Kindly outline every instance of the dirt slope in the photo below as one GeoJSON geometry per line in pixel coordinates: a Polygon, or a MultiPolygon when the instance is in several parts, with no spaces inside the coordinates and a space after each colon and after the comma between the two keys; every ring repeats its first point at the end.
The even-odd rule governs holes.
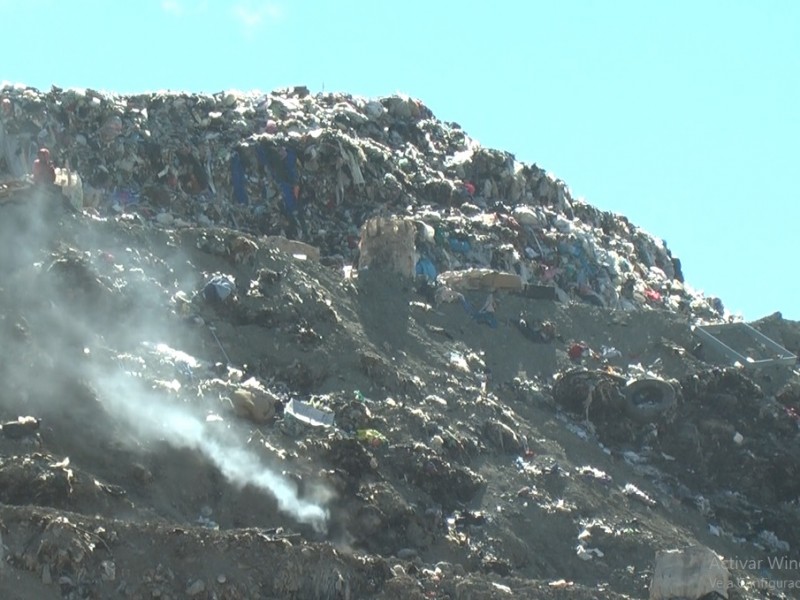
{"type": "MultiPolygon", "coordinates": [[[[754,373],[718,366],[692,335],[687,316],[664,310],[625,312],[499,293],[496,329],[474,321],[458,302],[432,305],[405,279],[377,270],[346,279],[341,270],[284,253],[264,238],[248,238],[259,248],[250,261],[237,262],[231,252],[243,235],[228,229],[157,228],[128,217],[99,219],[64,211],[56,198],[27,192],[0,207],[0,326],[3,332],[0,459],[0,529],[3,555],[0,588],[3,598],[646,598],[656,550],[695,544],[708,545],[727,560],[795,557],[800,538],[797,421],[800,383],[789,367],[754,373]],[[619,399],[625,377],[641,378],[646,370],[670,382],[676,399],[669,409],[639,420],[619,399]],[[217,271],[235,277],[235,291],[222,302],[207,301],[202,287],[217,271]],[[534,342],[519,327],[519,318],[554,324],[554,340],[534,342]],[[578,339],[596,352],[577,363],[566,354],[578,339]],[[292,416],[294,410],[320,421],[333,412],[335,425],[314,425],[292,416]],[[22,415],[40,419],[39,427],[8,424],[22,415]]],[[[772,590],[764,582],[791,581],[794,575],[776,568],[745,569],[742,560],[730,569],[738,582],[730,597],[793,597],[792,589],[772,590]]],[[[800,327],[775,315],[758,326],[789,349],[797,350],[800,327]]],[[[486,293],[473,292],[466,299],[480,306],[486,293]]]]}

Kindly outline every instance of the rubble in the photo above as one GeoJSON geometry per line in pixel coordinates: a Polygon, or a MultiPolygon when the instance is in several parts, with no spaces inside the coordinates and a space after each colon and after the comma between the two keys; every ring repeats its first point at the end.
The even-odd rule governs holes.
{"type": "MultiPolygon", "coordinates": [[[[372,100],[295,88],[267,94],[111,94],[5,86],[0,192],[0,331],[3,335],[0,465],[1,593],[45,597],[229,598],[642,598],[661,586],[662,598],[694,580],[688,569],[670,580],[658,550],[704,545],[726,559],[730,597],[766,597],[753,579],[764,575],[734,557],[791,553],[800,543],[799,483],[800,383],[789,358],[755,369],[716,365],[691,328],[724,317],[722,305],[691,290],[666,246],[619,216],[602,212],[573,197],[563,182],[502,152],[482,148],[453,123],[441,123],[417,100],[401,96],[372,100]],[[28,180],[27,154],[44,142],[67,177],[63,190],[43,191],[28,180]],[[71,189],[68,202],[51,202],[71,189]]],[[[800,327],[775,315],[750,325],[796,356],[800,327]]]]}
{"type": "Polygon", "coordinates": [[[0,133],[0,179],[20,180],[30,173],[38,146],[48,147],[57,165],[66,168],[70,201],[79,208],[112,215],[132,212],[160,227],[228,226],[253,234],[301,239],[326,257],[338,257],[345,265],[354,263],[360,250],[362,267],[370,262],[363,231],[376,232],[373,226],[361,228],[378,210],[400,214],[407,221],[401,271],[412,277],[418,260],[409,254],[410,218],[419,225],[414,256],[425,257],[438,272],[469,268],[492,269],[520,278],[497,279],[496,289],[554,285],[560,297],[625,310],[651,307],[682,312],[706,319],[722,316],[720,302],[697,294],[683,282],[678,263],[662,241],[653,238],[620,216],[602,212],[573,197],[565,184],[537,166],[520,163],[510,154],[483,148],[457,127],[437,120],[422,103],[399,96],[370,100],[343,94],[307,94],[295,88],[271,92],[196,94],[162,92],[124,96],[91,90],[53,88],[45,93],[22,85],[5,85],[0,90],[5,106],[0,133]],[[393,109],[411,103],[415,110],[393,109]]]}

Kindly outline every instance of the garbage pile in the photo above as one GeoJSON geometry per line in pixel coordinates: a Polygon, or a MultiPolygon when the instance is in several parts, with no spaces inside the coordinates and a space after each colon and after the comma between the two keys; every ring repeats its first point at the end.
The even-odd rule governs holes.
{"type": "MultiPolygon", "coordinates": [[[[761,580],[778,581],[780,575],[758,573],[758,560],[793,556],[799,543],[800,379],[793,365],[780,362],[760,368],[713,365],[682,314],[665,310],[624,312],[534,297],[516,273],[480,267],[443,271],[435,254],[420,278],[435,270],[435,300],[425,303],[409,279],[428,224],[413,215],[371,215],[360,230],[357,277],[304,241],[251,235],[231,227],[168,227],[133,206],[117,218],[60,210],[31,183],[12,185],[0,204],[0,273],[0,326],[6,351],[0,364],[5,390],[0,406],[0,511],[5,588],[28,597],[83,597],[358,598],[610,598],[706,594],[710,578],[729,574],[732,598],[757,598],[761,580]],[[723,558],[723,568],[686,547],[703,546],[723,558]]],[[[788,349],[797,349],[800,327],[775,316],[753,326],[788,349]]]]}
{"type": "Polygon", "coordinates": [[[675,390],[669,382],[656,377],[643,377],[627,381],[624,377],[608,371],[579,368],[560,374],[553,388],[553,397],[557,403],[573,413],[584,417],[584,421],[596,428],[600,438],[606,441],[633,441],[642,428],[651,424],[668,422],[674,415],[676,400],[675,390]]]}
{"type": "Polygon", "coordinates": [[[523,284],[554,286],[561,301],[576,300],[618,309],[662,308],[708,319],[720,318],[724,310],[718,299],[706,299],[684,283],[680,263],[664,244],[621,216],[598,210],[572,196],[566,184],[537,166],[519,163],[512,154],[482,147],[454,123],[439,122],[423,103],[400,94],[372,100],[339,93],[312,94],[304,86],[267,93],[222,92],[211,94],[159,92],[124,96],[96,91],[54,88],[46,93],[26,86],[6,84],[0,92],[0,181],[27,178],[39,147],[47,147],[57,166],[80,178],[82,194],[71,193],[72,203],[103,214],[137,213],[144,220],[162,226],[226,226],[254,234],[282,235],[314,245],[334,264],[357,264],[361,227],[369,217],[399,215],[416,223],[416,272],[434,279],[439,272],[483,267],[519,276],[523,284]]]}

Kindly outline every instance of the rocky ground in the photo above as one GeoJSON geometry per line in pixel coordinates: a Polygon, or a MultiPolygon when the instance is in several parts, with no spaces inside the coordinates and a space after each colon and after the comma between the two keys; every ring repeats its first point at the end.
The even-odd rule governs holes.
{"type": "MultiPolygon", "coordinates": [[[[474,321],[459,302],[433,303],[408,280],[374,268],[354,276],[283,248],[280,242],[221,228],[159,228],[130,214],[101,218],[64,209],[58,196],[29,190],[5,196],[0,210],[0,325],[3,337],[0,456],[0,590],[3,598],[647,598],[656,551],[698,544],[715,550],[731,568],[731,598],[794,597],[786,585],[799,577],[770,559],[796,557],[800,539],[798,420],[800,416],[800,379],[790,365],[751,370],[726,366],[694,337],[688,316],[665,310],[615,311],[597,306],[499,293],[496,328],[474,321]],[[236,284],[226,299],[206,297],[203,285],[216,273],[228,274],[236,284]],[[637,395],[625,383],[643,379],[660,381],[637,395]],[[550,325],[550,336],[541,339],[521,322],[550,325]],[[578,339],[589,349],[579,358],[567,354],[578,339]]],[[[795,354],[800,348],[800,325],[773,315],[755,325],[795,354]]],[[[480,306],[487,292],[467,292],[467,301],[480,306]]]]}

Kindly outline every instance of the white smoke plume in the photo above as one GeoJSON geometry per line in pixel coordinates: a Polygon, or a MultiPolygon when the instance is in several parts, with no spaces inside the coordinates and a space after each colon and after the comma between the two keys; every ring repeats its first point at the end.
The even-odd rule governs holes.
{"type": "MultiPolygon", "coordinates": [[[[207,423],[198,398],[187,404],[150,388],[147,379],[127,374],[118,364],[122,355],[117,354],[113,365],[100,366],[94,356],[104,357],[133,348],[139,365],[148,371],[156,362],[145,363],[140,355],[143,339],[171,339],[174,332],[165,298],[173,293],[180,280],[183,289],[190,289],[198,275],[190,264],[191,254],[169,253],[171,264],[145,248],[137,249],[138,234],[126,234],[126,228],[109,221],[93,222],[56,210],[56,199],[34,189],[20,204],[3,205],[0,223],[0,272],[4,279],[0,291],[0,334],[4,335],[15,325],[29,332],[31,341],[0,344],[0,371],[7,393],[0,397],[0,412],[33,411],[58,424],[60,417],[82,411],[77,390],[59,388],[65,382],[90,381],[112,421],[136,436],[139,444],[162,439],[175,447],[195,450],[215,466],[230,483],[243,487],[249,485],[275,497],[281,511],[321,532],[326,530],[329,514],[323,505],[300,495],[294,483],[268,467],[235,433],[215,423],[207,423]],[[107,256],[120,265],[120,270],[108,266],[107,256]],[[89,346],[102,350],[93,355],[87,352],[89,346]],[[49,375],[38,378],[36,367],[49,375]],[[25,399],[17,407],[13,398],[25,399]]],[[[86,424],[93,433],[102,436],[104,420],[86,424]]],[[[70,440],[71,447],[81,446],[81,439],[70,440]]],[[[170,357],[176,363],[186,358],[170,357]]]]}
{"type": "Polygon", "coordinates": [[[327,531],[328,511],[321,505],[299,497],[297,488],[293,483],[263,464],[259,457],[232,437],[223,440],[220,430],[208,426],[204,418],[192,411],[191,407],[178,405],[154,391],[145,388],[142,381],[120,371],[115,376],[101,375],[94,380],[102,401],[114,418],[120,419],[143,440],[162,439],[177,448],[186,448],[196,450],[214,464],[228,481],[241,487],[248,484],[273,496],[277,501],[279,509],[299,522],[311,525],[318,532],[327,531]]]}

